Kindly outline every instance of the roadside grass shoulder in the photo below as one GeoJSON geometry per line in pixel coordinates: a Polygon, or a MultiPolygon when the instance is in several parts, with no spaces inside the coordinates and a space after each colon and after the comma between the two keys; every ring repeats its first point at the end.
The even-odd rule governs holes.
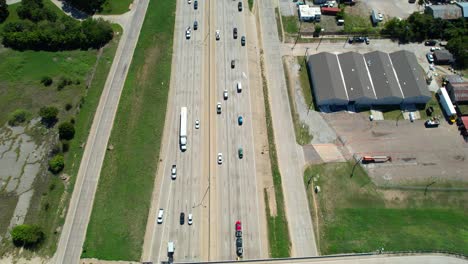
{"type": "Polygon", "coordinates": [[[300,77],[300,81],[302,90],[302,94],[306,103],[310,110],[314,110],[315,108],[311,83],[309,80],[308,67],[307,68],[306,56],[300,56],[298,57],[297,58],[298,64],[300,65],[301,69],[299,73],[300,77]]]}
{"type": "MultiPolygon", "coordinates": [[[[272,216],[268,207],[266,208],[268,231],[268,235],[270,255],[273,258],[281,258],[290,256],[290,249],[291,245],[284,202],[284,197],[282,187],[281,175],[279,169],[275,143],[274,140],[274,134],[270,106],[268,98],[268,89],[266,79],[264,72],[264,63],[262,58],[261,61],[261,71],[263,87],[267,131],[269,148],[269,154],[274,186],[277,212],[276,216],[272,216]]],[[[265,199],[267,199],[267,195],[265,190],[265,199]]],[[[268,200],[265,204],[268,205],[268,200]]]]}
{"type": "Polygon", "coordinates": [[[248,2],[249,10],[252,11],[254,3],[254,0],[248,0],[248,2]]]}
{"type": "Polygon", "coordinates": [[[284,57],[283,59],[283,65],[287,87],[288,97],[289,102],[291,110],[292,120],[293,120],[296,142],[300,145],[306,145],[310,143],[312,139],[312,135],[310,135],[309,131],[309,127],[306,123],[301,120],[299,115],[297,112],[294,96],[294,89],[293,85],[287,64],[284,57]]]}
{"type": "Polygon", "coordinates": [[[278,37],[281,43],[283,40],[283,28],[281,24],[281,17],[280,12],[278,7],[276,7],[275,10],[275,16],[277,29],[278,33],[278,37]]]}
{"type": "Polygon", "coordinates": [[[468,238],[467,234],[468,226],[466,220],[468,216],[468,192],[458,191],[429,191],[425,194],[424,190],[407,190],[381,189],[375,186],[360,165],[356,167],[352,177],[350,177],[354,164],[350,163],[329,163],[310,166],[304,173],[305,186],[311,178],[315,186],[320,186],[321,191],[317,194],[312,194],[312,188],[308,189],[309,197],[315,195],[318,202],[318,214],[320,234],[320,249],[322,254],[373,252],[382,248],[386,251],[448,251],[456,253],[468,254],[468,238]]]}
{"type": "Polygon", "coordinates": [[[294,35],[298,34],[299,28],[298,16],[282,16],[282,21],[284,29],[285,32],[289,34],[294,35]]]}
{"type": "Polygon", "coordinates": [[[103,4],[103,9],[100,13],[100,14],[105,15],[116,15],[125,13],[129,11],[129,8],[131,4],[132,4],[134,0],[108,0],[103,4]]]}
{"type": "Polygon", "coordinates": [[[106,260],[131,260],[136,261],[140,259],[147,218],[151,201],[151,196],[155,174],[159,161],[160,147],[165,119],[171,69],[173,34],[176,2],[168,0],[150,1],[148,9],[122,94],[109,143],[114,147],[112,151],[107,152],[104,162],[83,250],[82,258],[96,258],[106,260]]]}

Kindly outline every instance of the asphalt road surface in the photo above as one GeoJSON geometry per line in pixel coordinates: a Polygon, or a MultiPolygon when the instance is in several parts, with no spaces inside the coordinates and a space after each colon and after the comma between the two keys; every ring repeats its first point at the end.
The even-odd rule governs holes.
{"type": "Polygon", "coordinates": [[[177,4],[171,85],[161,157],[145,239],[142,260],[156,262],[167,261],[167,244],[170,240],[175,243],[174,261],[231,260],[236,259],[235,236],[235,221],[242,220],[244,254],[244,258],[258,258],[262,256],[259,221],[259,217],[264,217],[264,209],[259,213],[253,147],[253,135],[247,73],[247,47],[241,47],[240,38],[246,31],[243,13],[237,11],[237,2],[198,1],[198,9],[194,10],[194,1],[190,5],[187,0],[178,0],[177,4]],[[184,106],[188,108],[188,149],[184,152],[179,149],[180,109],[184,106]],[[156,219],[159,208],[164,208],[164,222],[158,225],[156,219]],[[177,180],[171,180],[170,171],[173,164],[177,165],[177,180]],[[215,110],[217,101],[222,103],[222,113],[218,115],[215,110]],[[223,153],[223,164],[217,165],[217,152],[223,153]],[[238,29],[238,39],[234,40],[232,34],[234,24],[238,29]],[[244,155],[243,159],[238,159],[238,147],[243,147],[244,155]],[[193,214],[193,225],[187,225],[187,217],[189,213],[193,214]],[[216,42],[214,33],[217,28],[221,31],[221,38],[216,42]],[[244,117],[244,125],[238,126],[237,119],[240,114],[244,117]],[[235,86],[238,81],[242,82],[242,92],[238,93],[235,86]],[[180,224],[180,212],[185,212],[185,224],[180,224]],[[223,99],[223,89],[228,89],[228,100],[223,99]],[[191,26],[191,37],[187,40],[185,32],[191,26]],[[200,120],[200,129],[195,128],[195,120],[200,120]],[[231,60],[235,60],[236,65],[234,69],[230,68],[231,60]],[[198,30],[193,29],[194,20],[198,22],[198,30]]]}
{"type": "Polygon", "coordinates": [[[146,12],[148,5],[148,0],[136,0],[133,5],[132,15],[128,25],[122,36],[98,106],[88,138],[83,156],[78,173],[77,178],[67,214],[54,259],[55,263],[78,263],[80,258],[97,186],[107,146],[117,109],[121,93],[133,55],[146,12]]]}
{"type": "Polygon", "coordinates": [[[303,180],[303,172],[305,164],[303,153],[296,143],[294,130],[289,103],[283,66],[280,53],[280,46],[276,24],[275,11],[276,1],[272,0],[259,0],[258,4],[259,8],[260,26],[262,34],[265,66],[273,124],[279,167],[281,173],[285,202],[285,208],[292,245],[291,253],[293,257],[306,256],[317,256],[317,251],[314,233],[303,180]]]}

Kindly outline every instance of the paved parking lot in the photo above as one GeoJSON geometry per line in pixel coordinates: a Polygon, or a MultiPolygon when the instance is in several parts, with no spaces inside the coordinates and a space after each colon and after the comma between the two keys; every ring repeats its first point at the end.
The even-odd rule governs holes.
{"type": "Polygon", "coordinates": [[[351,154],[360,156],[367,155],[388,155],[392,157],[392,163],[375,164],[365,165],[370,175],[378,185],[397,185],[401,183],[425,183],[429,181],[445,182],[454,180],[468,182],[468,161],[468,146],[459,134],[457,127],[444,122],[437,128],[425,128],[422,120],[417,120],[413,123],[406,120],[392,121],[369,121],[367,115],[341,112],[330,114],[324,114],[326,120],[337,133],[340,140],[351,154]]]}
{"type": "Polygon", "coordinates": [[[386,1],[378,0],[359,0],[363,5],[369,9],[369,13],[373,9],[380,13],[384,14],[384,19],[390,19],[391,17],[395,17],[406,18],[412,13],[423,9],[415,3],[412,4],[407,1],[409,0],[384,0],[386,1]]]}

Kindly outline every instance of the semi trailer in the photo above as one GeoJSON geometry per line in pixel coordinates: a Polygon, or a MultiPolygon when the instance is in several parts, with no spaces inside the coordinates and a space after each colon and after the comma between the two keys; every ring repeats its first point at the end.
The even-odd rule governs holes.
{"type": "Polygon", "coordinates": [[[445,87],[441,87],[438,92],[439,98],[439,100],[444,110],[444,111],[448,118],[451,123],[453,123],[456,121],[457,115],[454,107],[448,94],[445,87]]]}

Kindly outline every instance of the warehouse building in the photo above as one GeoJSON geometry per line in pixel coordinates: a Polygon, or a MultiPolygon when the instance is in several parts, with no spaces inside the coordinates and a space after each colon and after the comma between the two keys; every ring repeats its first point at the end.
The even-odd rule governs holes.
{"type": "Polygon", "coordinates": [[[439,18],[445,20],[454,20],[459,18],[462,17],[462,9],[460,6],[454,5],[431,5],[426,7],[424,12],[430,15],[434,18],[439,18]]]}
{"type": "Polygon", "coordinates": [[[378,51],[363,54],[349,52],[338,55],[324,52],[309,56],[308,61],[309,76],[313,87],[314,97],[317,105],[335,108],[344,106],[351,107],[369,107],[383,105],[390,105],[425,104],[431,99],[431,95],[427,88],[422,69],[419,65],[414,54],[407,51],[400,51],[389,54],[378,51]]]}
{"type": "Polygon", "coordinates": [[[424,73],[420,65],[418,64],[416,56],[411,52],[405,50],[401,50],[390,54],[391,59],[402,91],[404,96],[402,104],[426,104],[431,98],[431,94],[428,89],[426,83],[424,76],[424,73]]]}

